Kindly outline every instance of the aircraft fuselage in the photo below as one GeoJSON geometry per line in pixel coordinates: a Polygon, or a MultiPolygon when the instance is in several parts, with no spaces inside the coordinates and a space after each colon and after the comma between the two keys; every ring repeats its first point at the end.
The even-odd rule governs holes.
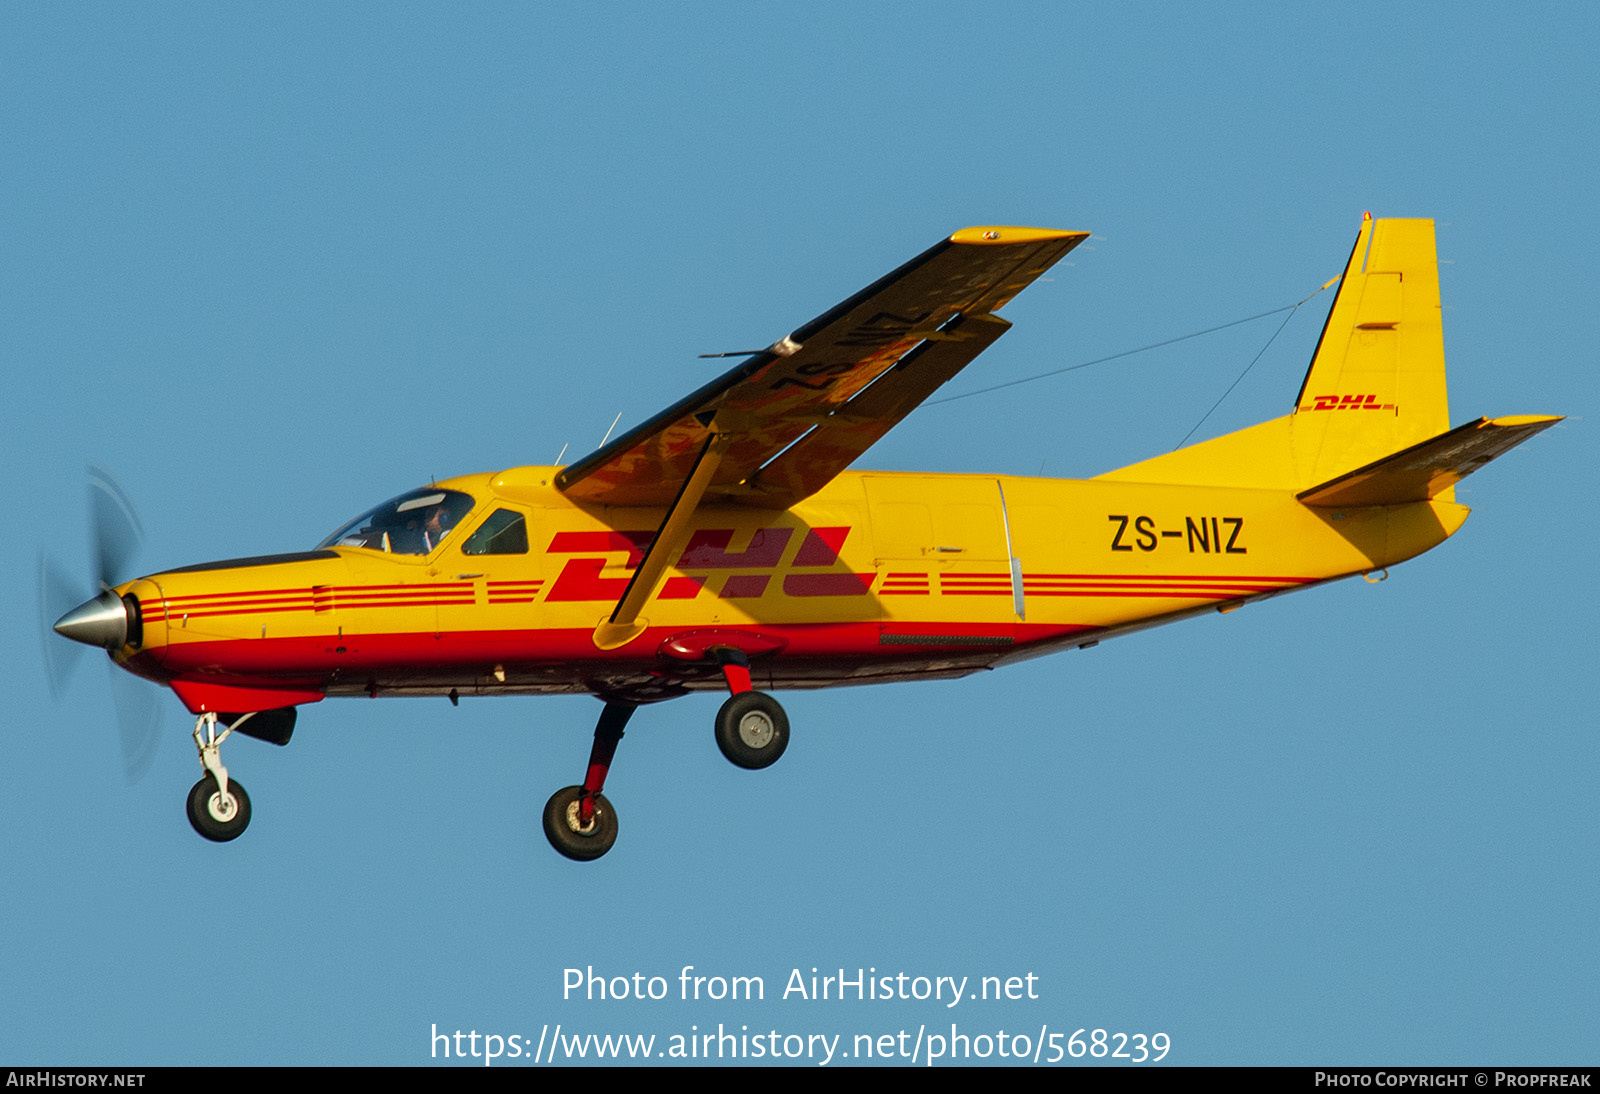
{"type": "Polygon", "coordinates": [[[1468,510],[1445,499],[1340,511],[1305,507],[1288,491],[974,475],[846,472],[812,498],[784,512],[736,503],[701,505],[686,545],[647,605],[643,634],[615,650],[596,647],[594,630],[621,595],[663,516],[660,509],[582,506],[551,486],[555,468],[532,467],[438,483],[472,496],[476,505],[435,549],[419,555],[340,545],[258,564],[214,564],[159,573],[117,588],[138,600],[137,640],[116,653],[132,670],[173,687],[193,711],[269,709],[331,695],[593,693],[640,702],[723,685],[722,675],[704,659],[708,645],[728,645],[748,653],[755,686],[778,689],[953,676],[1403,561],[1437,544],[1459,527],[1468,510]],[[525,521],[525,549],[467,554],[462,549],[493,515],[509,511],[525,521]]]}

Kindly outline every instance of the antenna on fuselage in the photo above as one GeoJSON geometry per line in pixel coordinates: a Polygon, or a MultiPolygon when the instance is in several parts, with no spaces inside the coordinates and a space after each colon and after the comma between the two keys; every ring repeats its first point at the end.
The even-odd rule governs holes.
{"type": "Polygon", "coordinates": [[[569,442],[564,444],[554,462],[554,465],[559,466],[561,465],[561,460],[570,444],[569,442]]]}

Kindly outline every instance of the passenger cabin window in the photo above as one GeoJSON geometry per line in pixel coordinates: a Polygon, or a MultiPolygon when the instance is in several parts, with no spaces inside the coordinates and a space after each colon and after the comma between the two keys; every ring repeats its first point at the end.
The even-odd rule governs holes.
{"type": "Polygon", "coordinates": [[[318,549],[341,546],[366,548],[395,554],[427,555],[440,545],[474,506],[474,499],[464,492],[428,487],[411,491],[372,509],[342,527],[319,544],[318,549]]]}
{"type": "Polygon", "coordinates": [[[498,509],[463,543],[462,552],[466,555],[490,555],[523,554],[529,552],[526,522],[523,514],[507,509],[498,509]]]}

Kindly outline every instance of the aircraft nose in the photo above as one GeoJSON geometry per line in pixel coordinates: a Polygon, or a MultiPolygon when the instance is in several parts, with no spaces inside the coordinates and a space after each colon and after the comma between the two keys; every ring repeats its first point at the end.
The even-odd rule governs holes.
{"type": "Polygon", "coordinates": [[[98,596],[69,611],[54,623],[53,629],[62,636],[84,644],[112,649],[118,648],[126,643],[129,629],[128,610],[123,600],[113,590],[107,589],[98,596]]]}

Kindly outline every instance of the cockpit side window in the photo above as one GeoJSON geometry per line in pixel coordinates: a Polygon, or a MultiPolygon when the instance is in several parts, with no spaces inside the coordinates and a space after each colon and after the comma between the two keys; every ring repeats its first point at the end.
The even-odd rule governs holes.
{"type": "Polygon", "coordinates": [[[471,496],[459,491],[428,487],[411,491],[372,509],[342,527],[318,545],[319,549],[340,546],[362,547],[396,554],[425,555],[441,544],[476,504],[471,496]]]}
{"type": "Polygon", "coordinates": [[[489,555],[524,554],[528,552],[528,540],[526,520],[523,514],[507,509],[498,509],[462,544],[462,553],[466,555],[489,555]]]}

